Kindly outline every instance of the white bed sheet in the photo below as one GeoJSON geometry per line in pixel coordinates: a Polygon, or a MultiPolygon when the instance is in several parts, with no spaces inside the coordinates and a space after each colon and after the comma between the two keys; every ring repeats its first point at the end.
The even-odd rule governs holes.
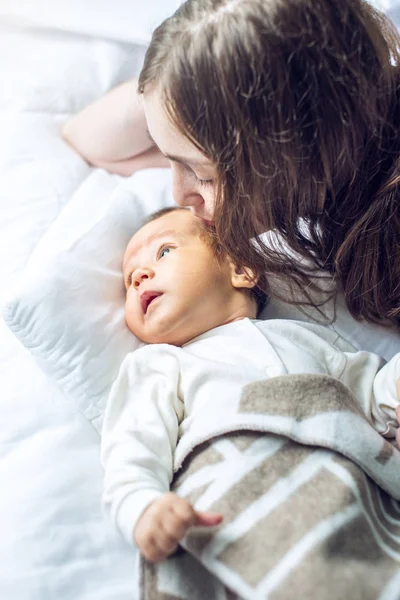
{"type": "Polygon", "coordinates": [[[123,600],[136,598],[135,566],[132,551],[114,532],[104,518],[100,504],[102,474],[99,462],[99,437],[85,418],[72,407],[34,364],[29,354],[22,349],[0,323],[0,362],[1,366],[0,435],[0,597],[5,600],[110,600],[116,598],[123,600]]]}
{"type": "MultiPolygon", "coordinates": [[[[0,596],[4,600],[126,600],[136,598],[135,557],[131,549],[112,529],[104,517],[101,506],[102,473],[99,460],[99,438],[92,426],[63,396],[41,372],[29,354],[0,321],[0,596]]],[[[137,72],[143,56],[143,49],[116,42],[43,30],[37,31],[2,28],[0,39],[0,71],[2,78],[0,103],[0,303],[12,278],[20,277],[24,266],[35,245],[77,188],[90,173],[90,169],[60,138],[59,129],[68,112],[74,112],[112,86],[137,72]]]]}

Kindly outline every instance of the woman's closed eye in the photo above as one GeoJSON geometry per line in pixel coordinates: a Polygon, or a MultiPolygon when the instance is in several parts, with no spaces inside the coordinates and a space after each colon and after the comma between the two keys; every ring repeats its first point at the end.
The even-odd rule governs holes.
{"type": "Polygon", "coordinates": [[[196,181],[196,183],[198,183],[202,186],[208,186],[213,184],[214,183],[214,179],[213,178],[207,179],[202,179],[197,176],[194,171],[192,171],[192,175],[193,175],[196,181]]]}
{"type": "Polygon", "coordinates": [[[202,186],[209,186],[214,184],[214,179],[212,178],[207,178],[205,179],[198,177],[193,169],[187,165],[184,165],[184,166],[189,174],[194,178],[195,182],[202,186]]]}
{"type": "Polygon", "coordinates": [[[214,184],[214,179],[205,179],[207,180],[201,179],[196,177],[198,183],[203,186],[210,186],[214,184]]]}

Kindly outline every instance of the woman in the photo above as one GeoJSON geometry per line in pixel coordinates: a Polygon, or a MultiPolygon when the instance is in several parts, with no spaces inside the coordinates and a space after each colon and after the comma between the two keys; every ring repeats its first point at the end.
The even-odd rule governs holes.
{"type": "Polygon", "coordinates": [[[126,174],[144,166],[165,164],[155,145],[171,163],[175,201],[182,206],[189,206],[195,214],[214,223],[220,242],[235,261],[258,272],[262,269],[290,281],[293,302],[298,289],[312,303],[314,290],[325,287],[320,272],[328,273],[342,288],[350,313],[359,320],[400,325],[400,169],[399,36],[389,22],[362,0],[189,0],[155,30],[138,83],[151,138],[144,140],[144,121],[139,103],[133,111],[132,84],[125,84],[66,124],[64,136],[92,163],[126,174]],[[277,238],[261,236],[266,230],[275,230],[277,238]],[[96,149],[100,147],[108,148],[103,156],[96,149]]]}

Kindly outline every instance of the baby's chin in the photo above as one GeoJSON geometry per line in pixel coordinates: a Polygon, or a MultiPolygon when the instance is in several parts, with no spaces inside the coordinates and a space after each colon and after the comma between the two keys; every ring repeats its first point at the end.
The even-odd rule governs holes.
{"type": "Polygon", "coordinates": [[[177,335],[172,332],[163,333],[159,331],[155,330],[151,331],[141,328],[137,328],[134,326],[127,326],[133,334],[142,342],[148,344],[168,344],[178,346],[180,346],[187,342],[181,342],[177,335]]]}
{"type": "Polygon", "coordinates": [[[130,323],[127,324],[132,333],[141,341],[148,344],[167,344],[180,347],[212,328],[219,325],[221,323],[210,323],[209,318],[192,310],[184,307],[180,311],[174,304],[171,311],[169,306],[158,306],[148,314],[148,318],[141,320],[132,319],[130,323]]]}
{"type": "Polygon", "coordinates": [[[199,334],[188,331],[184,333],[181,331],[170,330],[166,332],[162,332],[156,329],[152,331],[148,331],[138,328],[128,326],[131,332],[142,342],[148,344],[167,344],[180,347],[187,343],[199,334]]]}

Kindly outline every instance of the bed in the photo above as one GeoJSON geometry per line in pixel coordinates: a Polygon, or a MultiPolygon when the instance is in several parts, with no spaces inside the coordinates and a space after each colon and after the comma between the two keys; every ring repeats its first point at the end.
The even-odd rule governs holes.
{"type": "MultiPolygon", "coordinates": [[[[144,11],[140,1],[86,2],[56,0],[49,6],[45,0],[33,2],[3,3],[0,8],[0,71],[2,79],[0,94],[0,304],[7,304],[11,289],[24,279],[28,262],[38,244],[73,198],[75,205],[85,202],[85,194],[90,188],[92,207],[96,206],[92,195],[103,193],[104,207],[115,190],[145,194],[154,191],[160,206],[173,201],[165,196],[168,176],[161,173],[130,182],[89,167],[60,137],[60,127],[68,115],[74,113],[115,85],[138,74],[150,33],[155,24],[170,13],[178,3],[171,0],[153,0],[144,11]]],[[[99,459],[99,412],[89,415],[71,400],[71,389],[58,383],[38,359],[34,343],[29,347],[1,319],[0,328],[0,598],[6,600],[125,600],[138,598],[137,556],[112,528],[103,514],[101,505],[102,471],[99,459]]],[[[377,351],[388,357],[400,348],[400,337],[379,328],[358,327],[342,308],[335,323],[339,331],[360,347],[377,351]]],[[[272,303],[267,316],[295,317],[288,307],[272,303]]],[[[397,9],[386,1],[385,10],[397,9]]],[[[153,205],[142,202],[148,212],[153,205]]],[[[124,202],[120,195],[114,202],[124,202]]]]}

